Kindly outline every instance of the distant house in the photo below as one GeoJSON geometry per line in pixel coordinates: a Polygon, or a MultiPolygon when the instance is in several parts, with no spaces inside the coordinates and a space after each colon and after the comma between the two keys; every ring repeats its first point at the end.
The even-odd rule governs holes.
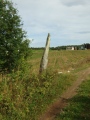
{"type": "Polygon", "coordinates": [[[73,46],[68,46],[67,45],[66,50],[75,50],[75,47],[73,46]]]}
{"type": "Polygon", "coordinates": [[[85,50],[90,49],[90,44],[88,43],[84,44],[79,46],[79,50],[85,50]]]}
{"type": "Polygon", "coordinates": [[[84,44],[83,46],[82,44],[79,48],[79,50],[85,50],[84,44]]]}

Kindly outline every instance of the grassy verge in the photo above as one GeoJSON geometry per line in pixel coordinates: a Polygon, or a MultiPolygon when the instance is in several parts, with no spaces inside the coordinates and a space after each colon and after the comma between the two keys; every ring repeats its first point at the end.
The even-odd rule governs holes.
{"type": "Polygon", "coordinates": [[[3,120],[37,120],[38,118],[41,114],[47,107],[50,104],[56,99],[60,96],[65,89],[67,89],[68,85],[69,87],[75,79],[74,75],[72,74],[61,74],[59,75],[53,72],[48,72],[41,75],[42,76],[37,76],[33,75],[29,78],[24,80],[19,78],[21,78],[21,76],[17,76],[16,73],[8,77],[4,78],[0,84],[0,119],[3,120]]]}
{"type": "Polygon", "coordinates": [[[79,89],[78,90],[78,94],[69,101],[69,105],[64,109],[63,110],[61,114],[57,116],[55,120],[90,120],[90,75],[88,79],[86,80],[88,81],[83,82],[79,89]]]}

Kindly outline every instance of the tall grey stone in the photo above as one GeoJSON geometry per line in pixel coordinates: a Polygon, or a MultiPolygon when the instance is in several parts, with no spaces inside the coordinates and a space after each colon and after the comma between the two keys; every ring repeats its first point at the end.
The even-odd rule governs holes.
{"type": "Polygon", "coordinates": [[[41,60],[39,73],[41,73],[46,69],[47,69],[48,60],[48,56],[50,44],[50,35],[49,32],[47,38],[44,52],[41,60]]]}

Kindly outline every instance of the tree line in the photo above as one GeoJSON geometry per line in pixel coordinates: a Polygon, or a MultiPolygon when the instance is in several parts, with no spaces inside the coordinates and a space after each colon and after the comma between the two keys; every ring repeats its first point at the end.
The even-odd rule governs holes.
{"type": "MultiPolygon", "coordinates": [[[[60,46],[54,47],[50,47],[50,50],[66,50],[67,47],[75,47],[76,50],[79,50],[90,49],[90,44],[88,43],[83,43],[85,44],[77,45],[72,45],[60,46]]],[[[33,50],[44,50],[44,47],[32,47],[33,50]]]]}

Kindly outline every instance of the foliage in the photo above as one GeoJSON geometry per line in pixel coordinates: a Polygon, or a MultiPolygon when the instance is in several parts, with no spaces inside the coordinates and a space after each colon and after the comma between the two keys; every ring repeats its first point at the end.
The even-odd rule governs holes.
{"type": "Polygon", "coordinates": [[[30,40],[26,39],[26,33],[22,28],[22,24],[20,16],[18,15],[18,11],[17,9],[13,7],[13,3],[7,0],[0,0],[0,71],[9,71],[9,72],[18,68],[18,64],[20,67],[20,63],[21,64],[23,59],[26,59],[30,52],[29,47],[29,41],[30,40]]]}
{"type": "Polygon", "coordinates": [[[54,98],[56,99],[73,81],[72,82],[73,76],[74,75],[58,75],[57,73],[50,71],[47,72],[42,74],[41,76],[38,76],[34,74],[30,75],[31,74],[27,75],[29,73],[24,74],[23,72],[18,71],[16,72],[11,73],[13,74],[8,74],[2,78],[2,82],[0,82],[0,119],[7,120],[17,120],[15,119],[22,120],[28,120],[28,119],[32,120],[36,119],[37,120],[40,115],[46,108],[52,101],[53,103],[54,98]]]}

